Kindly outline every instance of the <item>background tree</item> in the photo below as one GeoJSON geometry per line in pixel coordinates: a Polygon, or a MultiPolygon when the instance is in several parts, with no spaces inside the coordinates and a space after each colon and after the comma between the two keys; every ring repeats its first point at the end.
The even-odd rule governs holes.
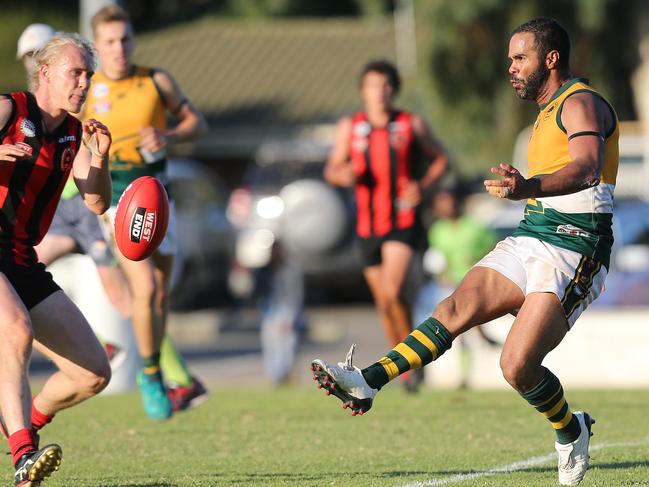
{"type": "Polygon", "coordinates": [[[630,80],[631,74],[638,61],[637,34],[633,21],[635,9],[630,8],[630,2],[622,0],[466,0],[455,2],[440,0],[417,0],[415,6],[417,12],[420,53],[420,75],[417,81],[417,90],[423,98],[428,113],[440,137],[453,154],[461,169],[467,172],[481,171],[497,162],[510,160],[515,135],[525,126],[532,122],[537,111],[533,104],[520,102],[515,97],[508,81],[508,65],[507,52],[510,33],[517,25],[533,17],[548,16],[556,18],[570,33],[573,44],[571,62],[574,75],[592,78],[593,86],[610,99],[622,120],[635,118],[630,80]]]}

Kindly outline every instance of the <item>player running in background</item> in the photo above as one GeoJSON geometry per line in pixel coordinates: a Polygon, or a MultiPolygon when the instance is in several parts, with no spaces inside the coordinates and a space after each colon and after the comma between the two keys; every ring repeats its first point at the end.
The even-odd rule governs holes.
{"type": "Polygon", "coordinates": [[[593,419],[585,412],[571,411],[558,378],[542,364],[544,357],[561,342],[578,317],[602,291],[609,263],[612,243],[613,194],[619,161],[618,148],[619,129],[616,115],[611,105],[582,79],[572,77],[569,66],[570,42],[567,32],[553,19],[540,18],[526,22],[515,29],[509,43],[510,80],[518,98],[535,101],[541,108],[532,132],[528,150],[529,180],[508,164],[501,164],[490,171],[503,178],[483,182],[490,194],[513,200],[527,199],[525,217],[512,237],[508,237],[469,271],[455,292],[436,307],[432,314],[405,339],[377,362],[362,370],[352,366],[351,360],[337,366],[315,359],[312,366],[320,383],[358,413],[369,410],[377,392],[391,380],[409,369],[422,367],[444,354],[457,336],[473,327],[509,313],[517,314],[501,353],[500,365],[505,379],[533,407],[549,421],[556,434],[559,481],[562,485],[575,485],[582,480],[589,465],[588,447],[593,419]]]}
{"type": "Polygon", "coordinates": [[[110,205],[111,189],[107,158],[111,138],[107,128],[95,120],[80,122],[71,115],[79,112],[84,102],[95,67],[94,53],[91,46],[77,34],[58,34],[34,58],[35,68],[29,79],[33,92],[11,93],[0,98],[0,325],[0,354],[3,364],[0,368],[0,406],[15,468],[15,486],[35,485],[58,468],[62,454],[60,446],[52,444],[39,449],[37,431],[52,420],[55,414],[100,392],[110,380],[110,367],[100,344],[80,311],[60,289],[42,264],[38,263],[34,247],[47,231],[65,183],[71,171],[87,207],[96,214],[104,213],[110,205]],[[55,363],[59,370],[48,379],[41,390],[32,400],[27,375],[32,346],[55,363]]]}
{"type": "MultiPolygon", "coordinates": [[[[401,295],[419,232],[417,213],[423,191],[428,189],[446,172],[447,156],[441,146],[433,137],[429,128],[421,116],[396,109],[393,104],[400,87],[400,79],[396,68],[388,61],[372,61],[365,66],[360,77],[360,88],[365,111],[343,118],[338,122],[336,140],[324,171],[325,179],[331,184],[344,187],[355,187],[357,216],[356,231],[360,239],[364,263],[364,275],[372,294],[386,338],[391,345],[396,345],[412,331],[411,312],[401,295]],[[418,181],[415,166],[419,151],[431,163],[427,171],[418,181]]],[[[415,383],[407,381],[407,387],[417,387],[421,375],[412,378],[415,383]]]]}
{"type": "MultiPolygon", "coordinates": [[[[167,148],[176,143],[194,140],[206,133],[207,126],[203,116],[184,95],[173,77],[167,71],[134,65],[131,58],[135,45],[134,31],[127,13],[118,5],[110,5],[99,10],[91,20],[95,46],[100,60],[100,70],[93,81],[85,109],[85,116],[98,118],[112,129],[114,142],[110,154],[110,166],[113,185],[113,205],[109,211],[113,219],[119,197],[130,182],[144,175],[154,176],[166,184],[167,148]],[[178,124],[171,128],[166,125],[167,111],[178,119],[178,124]]],[[[171,347],[171,342],[162,339],[165,335],[170,280],[176,249],[176,238],[172,198],[170,204],[170,221],[166,236],[158,249],[151,257],[137,262],[128,260],[116,250],[122,268],[129,282],[132,296],[134,330],[142,364],[137,376],[145,411],[151,419],[164,419],[171,416],[173,406],[166,393],[160,368],[161,347],[171,347]]],[[[185,403],[206,398],[206,392],[202,385],[187,373],[180,384],[179,392],[184,392],[185,403]]]]}

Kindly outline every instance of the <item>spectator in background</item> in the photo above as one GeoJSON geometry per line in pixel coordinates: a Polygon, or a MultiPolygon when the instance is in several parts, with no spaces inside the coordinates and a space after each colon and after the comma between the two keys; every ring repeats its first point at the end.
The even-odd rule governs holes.
{"type": "MultiPolygon", "coordinates": [[[[113,205],[107,213],[113,218],[120,195],[132,181],[144,175],[156,177],[167,184],[167,149],[173,144],[195,140],[207,132],[207,125],[203,116],[183,93],[173,76],[164,70],[134,65],[131,58],[136,44],[134,32],[128,13],[118,5],[108,5],[97,12],[91,20],[95,46],[100,60],[100,71],[95,75],[85,108],[84,117],[97,117],[112,129],[114,143],[109,154],[110,167],[113,186],[113,205]],[[166,114],[172,115],[178,122],[173,126],[167,127],[166,114]]],[[[137,375],[146,414],[153,419],[165,419],[170,417],[174,408],[167,394],[161,371],[161,352],[169,342],[164,340],[168,310],[168,299],[171,275],[177,246],[173,198],[171,194],[169,226],[165,238],[152,256],[137,262],[127,259],[116,250],[122,268],[130,285],[133,310],[132,319],[142,366],[137,375]]],[[[181,387],[189,393],[182,398],[188,404],[203,400],[208,396],[201,383],[186,373],[181,387]]]]}
{"type": "MultiPolygon", "coordinates": [[[[435,308],[439,302],[451,295],[471,267],[489,252],[497,242],[496,234],[465,213],[464,204],[467,194],[465,189],[457,184],[452,187],[440,189],[435,195],[433,201],[433,213],[436,219],[427,232],[429,249],[426,253],[425,261],[430,263],[427,267],[434,277],[434,281],[420,291],[417,309],[424,312],[418,312],[418,321],[423,321],[430,310],[435,308]]],[[[471,361],[471,346],[462,334],[457,340],[461,348],[460,368],[461,372],[460,388],[466,388],[469,384],[471,361]]],[[[487,343],[495,346],[499,343],[487,336],[479,325],[476,329],[478,335],[487,343]]]]}
{"type": "MultiPolygon", "coordinates": [[[[361,246],[364,262],[364,275],[373,296],[385,335],[390,345],[395,346],[413,330],[409,307],[403,300],[401,294],[418,237],[418,208],[424,191],[429,190],[447,169],[447,156],[422,117],[416,114],[396,109],[393,104],[400,87],[398,70],[389,62],[381,60],[369,62],[360,75],[360,90],[364,105],[364,111],[339,119],[335,144],[327,162],[324,173],[326,180],[333,185],[355,188],[357,215],[356,231],[361,240],[361,246]],[[416,163],[419,152],[430,164],[422,179],[417,179],[416,163]]],[[[408,389],[415,389],[421,378],[420,371],[411,378],[406,375],[405,384],[408,389]]]]}
{"type": "Polygon", "coordinates": [[[298,263],[287,255],[287,251],[282,245],[280,241],[276,241],[271,248],[270,262],[258,272],[262,273],[257,280],[262,288],[259,290],[261,342],[265,373],[274,384],[280,385],[288,381],[296,358],[300,335],[306,324],[304,313],[304,284],[302,271],[298,263]]]}

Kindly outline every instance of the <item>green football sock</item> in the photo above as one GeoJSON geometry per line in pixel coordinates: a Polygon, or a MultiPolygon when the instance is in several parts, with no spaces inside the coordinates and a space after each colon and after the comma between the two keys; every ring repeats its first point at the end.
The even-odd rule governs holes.
{"type": "Polygon", "coordinates": [[[162,341],[160,355],[160,365],[166,382],[183,387],[190,387],[192,384],[192,377],[184,360],[169,337],[165,335],[162,341]]]}
{"type": "Polygon", "coordinates": [[[558,378],[550,371],[544,367],[545,377],[533,388],[526,392],[521,394],[522,397],[547,419],[549,420],[557,435],[557,442],[561,444],[566,444],[575,441],[579,436],[581,432],[581,428],[578,420],[572,413],[564,396],[564,391],[558,378]]]}
{"type": "Polygon", "coordinates": [[[371,388],[379,389],[396,377],[411,369],[421,368],[436,359],[451,347],[453,337],[439,321],[433,318],[428,318],[400,343],[378,361],[361,371],[366,381],[371,388]]]}
{"type": "Polygon", "coordinates": [[[144,373],[148,375],[158,374],[160,370],[160,353],[158,352],[150,356],[146,357],[141,357],[142,368],[144,373]]]}

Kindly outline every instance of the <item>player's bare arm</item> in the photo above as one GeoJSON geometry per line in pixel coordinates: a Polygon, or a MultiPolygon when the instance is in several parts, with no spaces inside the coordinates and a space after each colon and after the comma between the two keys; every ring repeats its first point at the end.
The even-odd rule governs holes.
{"type": "Polygon", "coordinates": [[[102,214],[111,206],[111,181],[107,157],[111,142],[111,136],[108,127],[93,119],[82,122],[82,143],[75,159],[73,167],[73,177],[86,205],[91,211],[97,214],[102,214]]]}
{"type": "Polygon", "coordinates": [[[562,169],[552,174],[526,180],[515,168],[508,164],[502,164],[491,169],[492,173],[502,176],[503,180],[487,180],[484,184],[488,191],[493,195],[515,200],[539,197],[557,196],[574,193],[599,184],[604,157],[604,141],[609,129],[615,122],[611,111],[603,100],[590,93],[578,93],[571,96],[564,102],[561,120],[566,130],[572,162],[562,169]]]}
{"type": "Polygon", "coordinates": [[[324,176],[326,181],[335,186],[350,187],[355,183],[355,176],[352,164],[349,159],[350,156],[349,145],[352,129],[352,121],[350,117],[344,117],[339,120],[336,130],[336,137],[334,145],[330,153],[324,169],[324,176]]]}
{"type": "Polygon", "coordinates": [[[411,119],[413,132],[424,157],[430,162],[429,166],[425,174],[419,181],[413,180],[408,182],[406,188],[402,188],[402,195],[400,199],[409,206],[417,206],[421,201],[422,192],[429,188],[442,177],[446,170],[448,165],[448,159],[446,154],[440,143],[436,140],[427,124],[423,118],[417,114],[413,114],[411,119]]]}
{"type": "Polygon", "coordinates": [[[207,123],[201,112],[193,106],[183,93],[178,84],[171,74],[164,70],[156,70],[153,76],[154,81],[163,98],[166,107],[178,119],[178,123],[175,127],[165,130],[152,127],[146,127],[141,130],[141,147],[151,152],[156,152],[166,147],[177,143],[193,141],[205,135],[208,129],[207,123]]]}
{"type": "MultiPolygon", "coordinates": [[[[11,144],[0,145],[0,163],[7,162],[15,162],[23,158],[29,157],[29,153],[18,146],[11,144]]],[[[0,128],[5,126],[11,117],[12,105],[8,98],[0,98],[0,128]]]]}

